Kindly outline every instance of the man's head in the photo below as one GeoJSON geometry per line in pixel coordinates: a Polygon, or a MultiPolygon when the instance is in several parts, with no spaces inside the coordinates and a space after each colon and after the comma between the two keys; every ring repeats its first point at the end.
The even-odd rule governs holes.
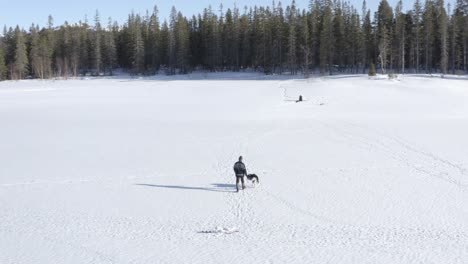
{"type": "Polygon", "coordinates": [[[241,162],[243,161],[243,157],[241,155],[239,158],[240,163],[241,162]]]}

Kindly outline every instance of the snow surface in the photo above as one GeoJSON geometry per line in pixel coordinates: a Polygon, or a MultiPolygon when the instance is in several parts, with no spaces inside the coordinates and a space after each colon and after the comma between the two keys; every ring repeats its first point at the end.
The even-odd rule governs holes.
{"type": "Polygon", "coordinates": [[[369,263],[468,263],[468,78],[433,78],[426,76],[404,76],[397,80],[356,76],[287,80],[282,77],[263,77],[253,74],[187,75],[183,81],[178,77],[86,79],[76,80],[0,82],[0,263],[369,263]],[[261,185],[236,193],[232,166],[239,155],[243,155],[248,171],[259,175],[261,185]],[[303,95],[306,102],[294,103],[299,95],[303,95]]]}

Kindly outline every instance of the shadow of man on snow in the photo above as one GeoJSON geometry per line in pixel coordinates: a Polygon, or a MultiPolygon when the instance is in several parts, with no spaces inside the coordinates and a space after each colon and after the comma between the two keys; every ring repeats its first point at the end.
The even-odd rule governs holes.
{"type": "Polygon", "coordinates": [[[145,184],[141,183],[139,184],[135,184],[133,185],[149,187],[162,188],[172,189],[189,190],[199,190],[203,191],[222,192],[236,192],[235,188],[235,184],[229,184],[215,183],[210,185],[213,187],[199,187],[191,186],[171,185],[167,185],[149,184],[145,184]]]}

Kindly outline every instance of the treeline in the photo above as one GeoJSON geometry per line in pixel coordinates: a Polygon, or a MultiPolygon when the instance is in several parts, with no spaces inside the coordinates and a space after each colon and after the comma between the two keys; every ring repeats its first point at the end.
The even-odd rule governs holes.
{"type": "Polygon", "coordinates": [[[168,21],[160,22],[157,7],[143,15],[131,13],[125,24],[120,25],[110,19],[104,26],[97,11],[92,25],[87,21],[72,24],[66,23],[57,27],[53,25],[53,18],[49,16],[48,26],[41,28],[33,24],[27,31],[19,27],[4,29],[0,42],[0,79],[47,78],[59,76],[108,75],[118,68],[137,74],[149,75],[161,72],[168,74],[188,73],[194,70],[219,71],[232,71],[253,70],[271,74],[308,74],[312,72],[323,74],[348,73],[364,73],[372,67],[383,73],[421,72],[426,73],[436,72],[458,74],[468,73],[468,0],[457,0],[455,6],[445,5],[444,0],[416,0],[411,10],[403,11],[401,0],[393,9],[386,0],[380,2],[378,9],[372,16],[364,1],[360,11],[349,3],[338,0],[311,0],[308,9],[299,9],[294,1],[284,8],[280,2],[266,7],[245,7],[241,10],[236,7],[224,10],[222,4],[216,12],[210,7],[204,9],[202,14],[187,17],[173,7],[168,21]]]}

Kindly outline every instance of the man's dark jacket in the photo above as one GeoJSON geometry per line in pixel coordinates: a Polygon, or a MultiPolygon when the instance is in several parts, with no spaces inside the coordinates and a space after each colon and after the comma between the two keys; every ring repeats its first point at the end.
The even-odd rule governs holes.
{"type": "Polygon", "coordinates": [[[236,177],[242,177],[247,174],[246,168],[243,162],[239,161],[234,164],[234,171],[236,175],[236,177]]]}

